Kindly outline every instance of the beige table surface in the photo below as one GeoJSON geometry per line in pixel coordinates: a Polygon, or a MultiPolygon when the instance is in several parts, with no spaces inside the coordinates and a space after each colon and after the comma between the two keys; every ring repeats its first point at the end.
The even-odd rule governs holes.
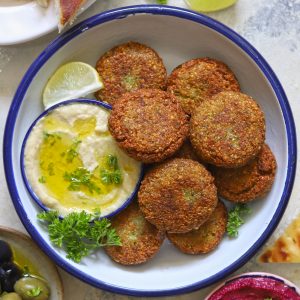
{"type": "MultiPolygon", "coordinates": [[[[300,0],[239,0],[235,6],[223,11],[210,14],[210,16],[224,23],[232,28],[249,40],[267,60],[278,76],[287,94],[293,111],[298,131],[300,130],[300,111],[299,107],[300,93],[300,0]]],[[[7,113],[15,91],[23,75],[29,66],[37,56],[53,38],[57,36],[57,32],[54,32],[37,40],[22,45],[6,47],[0,47],[0,149],[2,153],[2,144],[3,134],[7,113]]],[[[90,300],[101,299],[105,300],[122,299],[129,299],[125,296],[115,295],[98,290],[72,277],[65,272],[60,270],[64,283],[66,300],[90,300]]],[[[5,179],[2,160],[0,160],[0,224],[25,231],[15,211],[8,192],[5,179]]],[[[294,282],[300,286],[300,264],[257,264],[255,257],[234,274],[238,274],[247,271],[269,271],[285,277],[294,282]]],[[[300,181],[298,170],[294,188],[287,210],[279,226],[271,238],[270,243],[283,229],[292,217],[300,211],[300,181]]],[[[128,0],[98,0],[96,4],[79,17],[79,21],[89,16],[105,10],[117,7],[136,4],[150,4],[156,1],[128,0]]],[[[168,299],[202,299],[212,287],[203,290],[182,296],[168,297],[168,299]]],[[[169,4],[183,7],[187,5],[181,0],[170,0],[169,4]]]]}

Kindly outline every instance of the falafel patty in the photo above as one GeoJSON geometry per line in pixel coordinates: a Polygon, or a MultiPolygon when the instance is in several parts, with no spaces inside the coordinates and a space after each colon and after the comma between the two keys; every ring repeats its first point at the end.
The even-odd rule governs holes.
{"type": "Polygon", "coordinates": [[[257,103],[249,96],[245,94],[236,92],[221,92],[199,106],[192,115],[190,125],[190,137],[193,147],[200,158],[207,163],[226,168],[235,168],[245,165],[258,154],[264,144],[265,136],[265,121],[264,114],[257,103]]]}
{"type": "Polygon", "coordinates": [[[208,171],[198,162],[188,159],[174,158],[155,167],[147,173],[142,182],[138,195],[138,200],[141,210],[147,220],[161,230],[177,233],[183,233],[200,227],[210,216],[214,210],[217,204],[217,191],[214,183],[214,179],[208,171]]]}
{"type": "Polygon", "coordinates": [[[164,232],[160,231],[146,220],[140,210],[136,201],[133,201],[127,208],[111,219],[112,226],[121,239],[122,246],[109,246],[105,247],[106,253],[115,261],[124,265],[131,265],[144,263],[155,255],[163,242],[165,236],[164,232]]]}
{"type": "Polygon", "coordinates": [[[109,128],[111,133],[118,143],[120,147],[126,151],[128,155],[142,162],[147,163],[159,162],[172,155],[180,148],[187,136],[189,128],[187,118],[184,112],[174,96],[164,91],[151,89],[143,89],[130,93],[124,94],[114,105],[109,118],[109,128]]]}
{"type": "Polygon", "coordinates": [[[248,202],[265,195],[270,190],[275,178],[276,168],[276,160],[268,145],[265,144],[257,157],[245,166],[234,169],[226,169],[214,167],[212,170],[219,195],[225,199],[230,201],[243,203],[248,202]]]}
{"type": "Polygon", "coordinates": [[[174,69],[168,78],[167,83],[167,90],[176,96],[186,113],[191,114],[200,103],[208,99],[214,95],[222,91],[234,91],[239,92],[240,90],[239,84],[233,72],[229,68],[229,67],[222,62],[209,58],[198,58],[187,61],[174,69]]]}
{"type": "Polygon", "coordinates": [[[211,215],[207,221],[196,230],[181,234],[173,233],[167,233],[168,238],[178,249],[184,253],[189,254],[200,254],[207,253],[211,251],[217,247],[221,240],[226,230],[227,222],[227,211],[226,207],[223,202],[219,201],[216,208],[211,215]]]}
{"type": "Polygon", "coordinates": [[[105,101],[113,105],[115,102],[122,94],[142,88],[165,89],[166,84],[167,72],[162,60],[152,48],[142,44],[134,42],[129,42],[113,48],[100,57],[97,63],[96,68],[104,83],[104,88],[96,93],[96,98],[100,100],[105,101]]]}
{"type": "Polygon", "coordinates": [[[194,160],[199,162],[203,165],[205,166],[204,164],[197,155],[194,150],[189,139],[187,139],[180,148],[175,154],[174,157],[179,158],[184,158],[194,160]]]}

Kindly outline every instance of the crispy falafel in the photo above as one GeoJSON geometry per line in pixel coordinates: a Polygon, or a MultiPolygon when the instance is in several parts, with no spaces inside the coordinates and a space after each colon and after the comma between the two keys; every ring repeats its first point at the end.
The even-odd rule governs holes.
{"type": "Polygon", "coordinates": [[[212,171],[218,191],[218,194],[225,199],[230,201],[242,203],[248,202],[263,196],[269,191],[274,181],[276,170],[276,160],[268,145],[265,144],[256,158],[243,167],[232,169],[228,169],[213,167],[212,171]]]}
{"type": "Polygon", "coordinates": [[[167,72],[162,60],[152,48],[142,44],[134,42],[129,42],[113,48],[100,57],[97,63],[96,68],[104,83],[104,88],[96,93],[96,98],[100,100],[105,101],[113,105],[115,102],[122,94],[142,88],[165,89],[166,84],[167,72]]]}
{"type": "Polygon", "coordinates": [[[264,114],[257,103],[249,96],[245,94],[237,92],[221,92],[199,106],[192,115],[190,125],[190,137],[193,147],[200,158],[207,163],[226,168],[233,168],[242,166],[246,164],[258,154],[264,144],[265,136],[265,121],[264,114]]]}
{"type": "Polygon", "coordinates": [[[191,143],[189,139],[186,139],[186,140],[180,148],[175,154],[174,157],[179,158],[184,158],[194,160],[199,162],[204,166],[206,167],[206,163],[202,161],[201,160],[194,150],[191,143]]]}
{"type": "Polygon", "coordinates": [[[209,58],[198,58],[187,61],[174,69],[168,78],[167,83],[167,90],[177,97],[178,100],[181,104],[186,113],[191,114],[200,103],[208,99],[214,95],[222,91],[240,91],[239,84],[233,72],[229,68],[229,67],[222,62],[209,58]]]}
{"type": "Polygon", "coordinates": [[[178,249],[184,253],[189,254],[198,254],[207,253],[211,251],[217,247],[221,240],[226,230],[227,222],[227,211],[226,207],[223,202],[219,201],[216,208],[211,215],[207,221],[196,230],[181,234],[177,233],[167,233],[168,238],[178,249]]]}
{"type": "Polygon", "coordinates": [[[115,261],[124,265],[131,265],[144,263],[156,254],[164,240],[165,234],[147,221],[140,210],[136,201],[134,201],[125,209],[117,215],[112,218],[111,222],[114,229],[121,239],[122,246],[109,246],[105,247],[106,253],[115,261]]]}
{"type": "Polygon", "coordinates": [[[198,162],[188,159],[174,158],[155,167],[147,173],[142,182],[138,195],[138,200],[141,210],[147,220],[161,230],[177,233],[183,233],[200,227],[211,215],[217,204],[217,193],[213,178],[209,172],[198,162]]]}
{"type": "Polygon", "coordinates": [[[164,91],[152,89],[142,89],[131,93],[124,94],[114,105],[109,118],[109,128],[111,133],[118,143],[119,146],[127,152],[129,156],[145,163],[159,162],[173,155],[182,145],[188,134],[188,123],[186,115],[177,101],[174,96],[164,91]]]}
{"type": "Polygon", "coordinates": [[[198,161],[199,159],[197,155],[193,149],[193,148],[189,140],[187,139],[183,144],[180,149],[176,152],[175,157],[180,158],[184,158],[193,160],[198,161]]]}

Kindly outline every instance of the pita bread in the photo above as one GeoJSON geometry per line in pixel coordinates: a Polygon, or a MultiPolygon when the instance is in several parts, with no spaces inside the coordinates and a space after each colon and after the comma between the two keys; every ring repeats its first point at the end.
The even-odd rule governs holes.
{"type": "Polygon", "coordinates": [[[285,230],[283,234],[277,239],[273,245],[265,250],[263,254],[259,257],[259,261],[262,262],[272,263],[273,262],[284,263],[282,262],[291,263],[300,263],[300,213],[285,230]]]}
{"type": "Polygon", "coordinates": [[[55,0],[55,4],[57,9],[58,9],[59,15],[59,21],[58,26],[60,32],[68,23],[72,23],[76,17],[77,14],[80,8],[85,4],[87,0],[55,0]]]}

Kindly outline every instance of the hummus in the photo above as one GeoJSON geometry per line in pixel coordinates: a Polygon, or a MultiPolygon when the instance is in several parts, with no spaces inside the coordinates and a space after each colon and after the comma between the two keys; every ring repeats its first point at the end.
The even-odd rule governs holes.
{"type": "Polygon", "coordinates": [[[108,123],[109,111],[99,105],[80,103],[71,103],[56,108],[40,119],[32,129],[27,139],[24,151],[24,164],[26,177],[34,193],[46,207],[58,211],[60,215],[64,216],[72,212],[78,212],[84,210],[90,213],[100,209],[102,216],[106,216],[120,207],[131,195],[137,186],[141,172],[141,163],[131,158],[119,148],[108,130],[108,123]]]}
{"type": "Polygon", "coordinates": [[[228,282],[223,286],[211,295],[209,296],[207,300],[262,300],[266,299],[281,300],[300,300],[300,296],[295,290],[295,289],[289,286],[282,281],[273,277],[261,276],[256,275],[254,276],[245,276],[232,280],[228,282]]]}

